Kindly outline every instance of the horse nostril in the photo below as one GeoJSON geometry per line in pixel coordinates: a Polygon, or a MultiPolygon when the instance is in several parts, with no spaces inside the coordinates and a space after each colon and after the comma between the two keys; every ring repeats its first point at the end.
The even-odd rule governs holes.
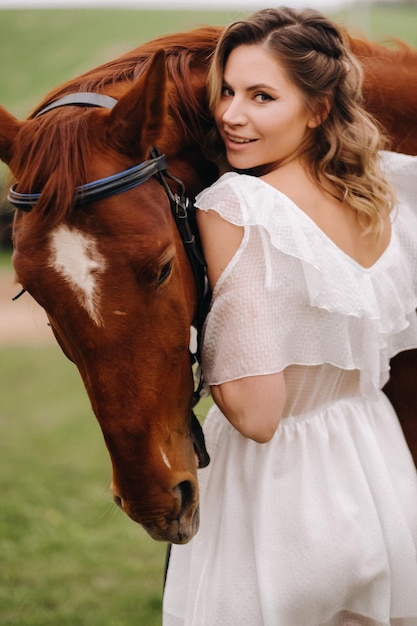
{"type": "Polygon", "coordinates": [[[114,495],[113,498],[114,501],[119,508],[123,509],[123,501],[121,497],[117,495],[114,495]]]}
{"type": "Polygon", "coordinates": [[[185,510],[193,503],[194,499],[194,487],[191,481],[185,480],[175,486],[174,491],[179,492],[181,499],[181,511],[185,510]]]}

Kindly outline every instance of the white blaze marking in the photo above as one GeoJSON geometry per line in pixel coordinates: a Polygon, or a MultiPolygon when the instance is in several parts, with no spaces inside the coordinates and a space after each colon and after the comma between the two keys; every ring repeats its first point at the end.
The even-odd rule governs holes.
{"type": "Polygon", "coordinates": [[[169,469],[171,469],[171,465],[166,455],[162,449],[160,445],[159,447],[161,454],[163,460],[166,465],[169,469]]]}
{"type": "Polygon", "coordinates": [[[100,297],[97,278],[104,272],[106,265],[105,259],[98,249],[95,239],[75,229],[71,229],[64,225],[60,225],[51,235],[51,255],[50,264],[71,286],[80,304],[87,312],[93,321],[99,326],[103,324],[103,320],[99,311],[100,297]]]}

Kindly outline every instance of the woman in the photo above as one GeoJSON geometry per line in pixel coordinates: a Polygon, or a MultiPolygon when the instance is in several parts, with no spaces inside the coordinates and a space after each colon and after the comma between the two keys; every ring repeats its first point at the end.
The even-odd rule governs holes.
{"type": "Polygon", "coordinates": [[[379,151],[384,145],[377,128],[361,107],[361,71],[335,25],[315,10],[262,10],[226,29],[214,54],[208,85],[225,174],[197,198],[199,224],[213,296],[203,339],[203,368],[215,402],[204,425],[212,465],[201,471],[201,529],[190,545],[173,547],[164,599],[164,626],[417,626],[417,481],[415,469],[394,411],[381,390],[389,375],[389,359],[399,351],[417,347],[417,208],[409,203],[410,192],[417,200],[416,159],[379,151]],[[394,184],[396,199],[384,175],[394,184]]]}

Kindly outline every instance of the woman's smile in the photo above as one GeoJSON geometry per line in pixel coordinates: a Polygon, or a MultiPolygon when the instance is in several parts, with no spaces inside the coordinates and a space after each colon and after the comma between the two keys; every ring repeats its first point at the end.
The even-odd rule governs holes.
{"type": "Polygon", "coordinates": [[[244,146],[252,143],[258,140],[256,139],[252,139],[239,136],[228,133],[225,129],[224,134],[224,138],[225,144],[232,144],[231,147],[232,149],[236,149],[237,146],[244,146]]]}

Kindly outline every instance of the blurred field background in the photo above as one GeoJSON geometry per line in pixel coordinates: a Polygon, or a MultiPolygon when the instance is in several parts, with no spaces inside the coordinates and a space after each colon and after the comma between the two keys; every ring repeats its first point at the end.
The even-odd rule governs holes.
{"type": "MultiPolygon", "coordinates": [[[[6,626],[158,626],[160,621],[165,546],[149,539],[142,529],[120,513],[111,502],[108,486],[111,476],[110,464],[98,425],[94,418],[77,372],[52,341],[23,345],[5,330],[6,339],[0,347],[0,625],[6,626]]],[[[115,10],[45,10],[0,10],[0,103],[18,117],[24,117],[51,88],[67,79],[133,48],[145,41],[165,33],[186,30],[206,23],[225,24],[241,15],[237,12],[115,10]]],[[[332,16],[354,33],[361,33],[374,40],[396,37],[417,47],[417,5],[395,3],[388,5],[357,4],[332,16]]],[[[10,252],[7,240],[0,255],[0,281],[12,283],[10,252]]],[[[27,295],[13,304],[16,313],[29,302],[27,295]]],[[[204,417],[208,402],[198,406],[198,414],[204,417]]],[[[0,307],[7,305],[0,292],[0,307]]]]}
{"type": "MultiPolygon", "coordinates": [[[[186,30],[209,23],[222,25],[245,14],[237,11],[165,11],[101,9],[67,10],[60,9],[54,10],[43,9],[39,10],[0,10],[0,103],[18,117],[26,115],[49,90],[58,84],[106,61],[116,57],[150,39],[166,33],[186,30]]],[[[398,37],[417,47],[417,32],[416,25],[417,7],[415,2],[403,5],[398,1],[391,4],[378,5],[356,2],[351,7],[334,14],[339,23],[376,40],[398,37]]]]}

